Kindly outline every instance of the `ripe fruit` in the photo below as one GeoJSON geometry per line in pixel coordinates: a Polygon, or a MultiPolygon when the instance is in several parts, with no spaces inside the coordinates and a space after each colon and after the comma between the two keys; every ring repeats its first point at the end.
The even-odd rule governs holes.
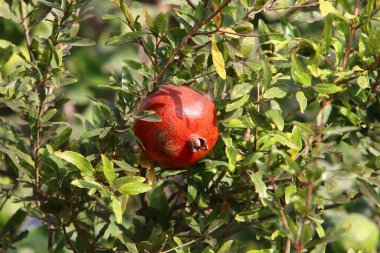
{"type": "Polygon", "coordinates": [[[379,239],[379,230],[375,223],[366,217],[360,214],[350,214],[345,217],[337,223],[337,228],[343,228],[344,226],[351,225],[348,231],[340,238],[332,244],[334,252],[338,253],[343,252],[347,252],[351,247],[356,253],[360,250],[367,253],[375,253],[376,251],[379,239]]]}
{"type": "Polygon", "coordinates": [[[164,167],[171,168],[182,168],[191,165],[206,155],[214,146],[219,135],[215,107],[210,97],[200,91],[184,86],[166,85],[153,92],[144,99],[139,110],[153,110],[162,120],[162,122],[149,122],[142,119],[136,118],[133,126],[135,135],[141,140],[148,157],[164,167]]]}

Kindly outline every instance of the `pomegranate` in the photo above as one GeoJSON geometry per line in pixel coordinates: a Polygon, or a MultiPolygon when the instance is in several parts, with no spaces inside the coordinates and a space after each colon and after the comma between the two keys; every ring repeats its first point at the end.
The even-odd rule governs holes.
{"type": "Polygon", "coordinates": [[[148,158],[167,168],[183,168],[194,163],[206,155],[214,146],[219,135],[215,107],[210,97],[203,93],[195,89],[184,86],[165,85],[147,96],[142,102],[139,111],[148,110],[153,110],[163,120],[160,122],[150,122],[136,117],[133,127],[135,135],[140,139],[148,158]]]}

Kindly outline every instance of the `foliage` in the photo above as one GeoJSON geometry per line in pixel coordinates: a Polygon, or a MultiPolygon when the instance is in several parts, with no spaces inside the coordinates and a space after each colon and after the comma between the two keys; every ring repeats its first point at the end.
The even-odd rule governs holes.
{"type": "MultiPolygon", "coordinates": [[[[85,132],[78,133],[66,105],[72,101],[62,92],[82,78],[73,75],[66,66],[75,48],[94,46],[95,42],[78,34],[80,25],[91,11],[88,0],[22,0],[8,1],[0,0],[0,20],[18,28],[25,39],[24,44],[11,39],[1,41],[0,54],[0,93],[1,208],[9,201],[20,203],[19,208],[3,225],[0,232],[1,246],[5,252],[29,235],[25,220],[38,220],[47,230],[48,252],[60,252],[64,249],[76,252],[240,252],[246,250],[245,244],[252,242],[256,248],[246,252],[324,252],[329,242],[336,240],[344,234],[346,229],[333,229],[327,210],[338,208],[347,210],[361,198],[368,216],[379,215],[380,159],[379,112],[380,48],[380,1],[300,1],[246,0],[164,1],[176,4],[171,12],[153,16],[142,4],[113,1],[119,12],[104,14],[103,19],[123,26],[122,33],[110,35],[105,44],[112,50],[126,50],[134,45],[144,53],[146,59],[124,59],[120,72],[110,73],[109,83],[97,87],[112,94],[111,98],[92,97],[88,113],[74,115],[84,124],[85,132]],[[208,93],[216,104],[221,135],[212,154],[187,170],[170,170],[153,166],[141,153],[131,128],[140,101],[149,92],[166,83],[191,86],[208,93]],[[250,228],[255,233],[247,241],[233,235],[250,228]],[[22,60],[18,67],[10,70],[5,68],[13,56],[22,60]]],[[[153,115],[144,119],[158,120],[153,115]]]]}

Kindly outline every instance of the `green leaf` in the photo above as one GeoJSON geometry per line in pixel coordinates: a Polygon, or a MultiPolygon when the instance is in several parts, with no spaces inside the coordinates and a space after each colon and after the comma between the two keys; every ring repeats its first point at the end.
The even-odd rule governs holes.
{"type": "Polygon", "coordinates": [[[86,132],[80,136],[79,141],[82,142],[87,139],[89,139],[96,136],[100,136],[103,132],[108,131],[112,128],[108,127],[105,127],[107,128],[98,128],[90,130],[86,132]]]}
{"type": "Polygon", "coordinates": [[[244,34],[248,34],[253,32],[254,31],[254,27],[252,23],[244,20],[241,20],[244,22],[239,22],[239,23],[234,29],[237,33],[244,34]]]}
{"type": "Polygon", "coordinates": [[[316,121],[318,126],[323,126],[328,121],[332,108],[331,104],[327,104],[321,109],[317,116],[316,121]]]}
{"type": "Polygon", "coordinates": [[[188,182],[187,189],[187,203],[188,205],[192,203],[193,203],[196,198],[197,194],[197,190],[195,186],[189,183],[188,182]]]}
{"type": "Polygon", "coordinates": [[[281,98],[285,97],[287,93],[281,89],[277,87],[272,87],[274,88],[271,88],[265,91],[265,93],[263,95],[264,98],[267,99],[277,98],[281,98]]]}
{"type": "Polygon", "coordinates": [[[213,35],[211,39],[211,53],[214,66],[219,76],[224,80],[226,79],[226,74],[225,63],[222,55],[216,43],[214,35],[213,35]]]}
{"type": "Polygon", "coordinates": [[[244,37],[241,43],[241,47],[240,51],[243,56],[246,57],[251,53],[255,45],[255,40],[257,40],[253,37],[244,37]]]}
{"type": "Polygon", "coordinates": [[[44,124],[46,123],[56,114],[57,110],[58,109],[51,109],[47,111],[41,119],[41,123],[44,124]]]}
{"type": "Polygon", "coordinates": [[[38,1],[46,6],[54,8],[61,10],[61,6],[55,2],[53,2],[46,0],[38,0],[38,1]]]}
{"type": "Polygon", "coordinates": [[[34,162],[31,156],[23,152],[15,147],[8,145],[3,146],[5,147],[1,146],[0,147],[0,152],[1,152],[12,155],[14,154],[20,159],[24,161],[29,165],[34,167],[34,162]]]}
{"type": "Polygon", "coordinates": [[[115,217],[116,223],[120,224],[122,223],[123,213],[122,208],[122,204],[120,200],[114,195],[111,195],[111,198],[112,202],[111,207],[114,213],[115,217]]]}
{"type": "Polygon", "coordinates": [[[253,128],[255,125],[250,117],[246,116],[242,116],[238,118],[233,118],[226,120],[227,121],[223,124],[228,128],[253,128]]]}
{"type": "Polygon", "coordinates": [[[52,150],[57,150],[60,146],[67,142],[69,142],[68,141],[70,137],[72,132],[72,128],[68,127],[69,128],[66,128],[60,133],[51,141],[50,146],[54,149],[52,150]]]}
{"type": "Polygon", "coordinates": [[[231,99],[234,100],[245,95],[249,94],[251,90],[253,87],[253,85],[249,83],[241,83],[243,84],[239,84],[235,85],[231,93],[231,99]]]}
{"type": "Polygon", "coordinates": [[[300,110],[303,114],[307,106],[307,99],[303,92],[302,91],[298,91],[296,94],[296,99],[299,104],[300,110]]]}
{"type": "Polygon", "coordinates": [[[239,152],[238,151],[235,147],[231,146],[230,147],[226,147],[226,151],[225,149],[226,154],[229,164],[229,170],[232,174],[235,170],[236,166],[236,156],[237,156],[239,152]]]}
{"type": "Polygon", "coordinates": [[[334,84],[328,84],[323,83],[319,84],[318,84],[314,86],[313,85],[314,90],[318,92],[318,93],[325,94],[331,94],[336,93],[342,90],[342,88],[334,84]]]}
{"type": "Polygon", "coordinates": [[[2,66],[9,61],[9,60],[12,56],[14,51],[14,49],[12,45],[9,46],[5,48],[1,48],[0,46],[0,66],[2,66]]]}
{"type": "Polygon", "coordinates": [[[272,78],[272,73],[270,65],[267,61],[264,61],[262,62],[263,66],[263,91],[265,91],[269,89],[271,84],[272,78]]]}
{"type": "Polygon", "coordinates": [[[364,75],[359,76],[357,80],[357,82],[358,86],[362,89],[365,89],[369,87],[369,82],[368,75],[366,74],[362,74],[364,75]]]}
{"type": "Polygon", "coordinates": [[[300,84],[304,87],[310,86],[311,84],[311,78],[308,73],[308,72],[302,65],[298,58],[294,55],[292,55],[291,62],[291,73],[292,77],[295,82],[300,84]]]}
{"type": "Polygon", "coordinates": [[[18,209],[8,220],[7,222],[3,227],[0,233],[0,238],[2,238],[2,239],[15,237],[16,234],[18,230],[19,230],[26,219],[28,215],[27,212],[23,211],[22,209],[18,209]]]}
{"type": "Polygon", "coordinates": [[[11,20],[16,23],[19,23],[19,21],[17,17],[14,13],[10,11],[8,4],[7,4],[3,2],[1,6],[0,7],[0,17],[11,20]]]}
{"type": "Polygon", "coordinates": [[[339,108],[339,112],[350,120],[354,125],[359,126],[361,122],[361,118],[356,114],[352,112],[347,108],[342,106],[336,106],[339,108]]]}
{"type": "Polygon", "coordinates": [[[103,165],[103,172],[109,184],[112,186],[113,182],[114,181],[116,177],[116,173],[115,173],[113,165],[110,161],[106,156],[102,154],[101,156],[103,165]]]}
{"type": "Polygon", "coordinates": [[[350,228],[350,225],[348,224],[344,226],[334,230],[330,233],[324,237],[319,239],[312,240],[305,244],[305,248],[307,249],[312,248],[319,244],[325,243],[326,244],[328,243],[336,240],[343,236],[350,228]]]}
{"type": "Polygon", "coordinates": [[[328,14],[325,20],[324,29],[323,28],[322,39],[322,43],[323,41],[321,53],[329,52],[327,51],[330,49],[333,35],[333,23],[335,16],[334,14],[328,14]]]}
{"type": "Polygon", "coordinates": [[[234,240],[229,240],[223,244],[221,248],[216,252],[219,253],[227,253],[232,252],[231,249],[232,245],[234,242],[234,240]]]}
{"type": "Polygon", "coordinates": [[[133,182],[142,183],[146,181],[146,178],[138,176],[123,176],[125,177],[120,177],[114,180],[113,185],[114,188],[116,189],[120,188],[124,184],[133,182]]]}
{"type": "Polygon", "coordinates": [[[280,110],[276,110],[272,109],[265,112],[265,115],[273,121],[278,129],[281,131],[283,131],[284,125],[284,120],[282,116],[282,112],[280,110]]]}
{"type": "Polygon", "coordinates": [[[166,32],[167,30],[168,21],[167,16],[163,13],[159,13],[155,18],[153,22],[153,25],[152,30],[156,32],[158,34],[162,34],[166,32]]]}
{"type": "Polygon", "coordinates": [[[264,181],[263,180],[261,174],[258,172],[254,173],[250,173],[249,175],[252,182],[255,188],[255,192],[258,193],[259,196],[264,206],[266,206],[266,202],[265,201],[268,197],[267,188],[264,181]]]}
{"type": "Polygon", "coordinates": [[[254,109],[253,109],[251,113],[251,118],[254,124],[266,130],[272,130],[272,128],[266,117],[254,109]]]}
{"type": "Polygon", "coordinates": [[[105,43],[106,46],[115,46],[120,45],[131,42],[135,42],[136,40],[144,35],[144,32],[128,32],[126,33],[114,36],[107,40],[105,43]]]}
{"type": "Polygon", "coordinates": [[[67,151],[61,152],[57,151],[53,154],[60,158],[74,165],[84,174],[90,177],[94,177],[95,171],[91,164],[85,157],[78,153],[71,151],[67,151]]]}
{"type": "Polygon", "coordinates": [[[132,183],[127,183],[123,185],[118,189],[122,194],[131,195],[135,195],[149,191],[151,188],[151,186],[147,184],[135,182],[130,182],[132,183]]]}
{"type": "Polygon", "coordinates": [[[80,188],[83,188],[91,190],[91,189],[100,190],[102,189],[102,185],[96,182],[91,180],[76,179],[72,181],[71,184],[76,186],[80,188]]]}
{"type": "Polygon", "coordinates": [[[256,153],[251,153],[245,157],[245,158],[242,163],[245,165],[253,164],[254,163],[258,160],[263,157],[264,154],[261,152],[254,152],[256,153]]]}
{"type": "Polygon", "coordinates": [[[288,205],[295,201],[297,201],[298,198],[293,196],[297,193],[297,189],[296,185],[292,184],[290,185],[285,187],[285,203],[288,205]]]}
{"type": "Polygon", "coordinates": [[[361,178],[357,178],[356,181],[358,187],[360,191],[369,202],[377,206],[378,207],[380,207],[380,200],[377,192],[376,189],[371,186],[365,179],[361,178]]]}
{"type": "Polygon", "coordinates": [[[298,126],[294,125],[292,131],[291,139],[297,146],[298,147],[297,150],[301,150],[302,148],[302,138],[300,128],[298,126]]]}
{"type": "Polygon", "coordinates": [[[152,110],[143,110],[138,113],[139,114],[132,116],[135,118],[143,121],[152,122],[162,122],[162,118],[158,115],[152,110]]]}
{"type": "Polygon", "coordinates": [[[225,110],[227,111],[225,112],[229,112],[234,110],[240,107],[244,106],[249,99],[249,95],[246,95],[242,97],[236,100],[235,100],[228,104],[227,105],[225,110]]]}
{"type": "Polygon", "coordinates": [[[58,43],[65,44],[73,46],[80,46],[78,47],[85,46],[92,46],[96,44],[95,41],[90,40],[90,39],[75,37],[67,37],[69,38],[65,38],[58,40],[58,43]]]}
{"type": "Polygon", "coordinates": [[[250,250],[245,253],[280,253],[276,250],[274,249],[261,249],[259,250],[250,250]]]}
{"type": "Polygon", "coordinates": [[[277,142],[284,145],[288,146],[290,149],[299,150],[299,146],[298,146],[290,139],[284,135],[280,134],[272,134],[274,133],[270,134],[270,135],[273,141],[277,142]]]}

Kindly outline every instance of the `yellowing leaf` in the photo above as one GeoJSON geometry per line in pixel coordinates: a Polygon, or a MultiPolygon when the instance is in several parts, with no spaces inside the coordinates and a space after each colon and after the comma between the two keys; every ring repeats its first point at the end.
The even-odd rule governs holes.
{"type": "Polygon", "coordinates": [[[153,184],[155,181],[155,172],[154,168],[150,168],[149,170],[148,168],[148,183],[149,185],[153,185],[153,184]]]}
{"type": "Polygon", "coordinates": [[[237,38],[237,40],[240,36],[232,29],[227,27],[223,27],[219,29],[220,32],[224,34],[224,35],[232,38],[237,38]]]}
{"type": "Polygon", "coordinates": [[[211,40],[212,43],[211,48],[212,57],[213,63],[215,67],[216,71],[220,77],[224,80],[226,79],[226,74],[225,65],[223,57],[216,44],[214,36],[213,36],[211,40]]]}
{"type": "MultiPolygon", "coordinates": [[[[221,16],[220,12],[213,18],[217,26],[219,27],[221,23],[221,16]]],[[[218,9],[219,6],[213,1],[212,3],[211,3],[214,10],[214,11],[218,9]]]]}
{"type": "Polygon", "coordinates": [[[335,10],[335,8],[334,8],[332,3],[328,1],[326,1],[321,3],[319,8],[320,8],[321,13],[323,17],[327,16],[329,13],[335,10]]]}
{"type": "Polygon", "coordinates": [[[146,21],[147,26],[148,26],[150,29],[153,25],[152,19],[148,12],[144,9],[144,14],[146,21]]]}

